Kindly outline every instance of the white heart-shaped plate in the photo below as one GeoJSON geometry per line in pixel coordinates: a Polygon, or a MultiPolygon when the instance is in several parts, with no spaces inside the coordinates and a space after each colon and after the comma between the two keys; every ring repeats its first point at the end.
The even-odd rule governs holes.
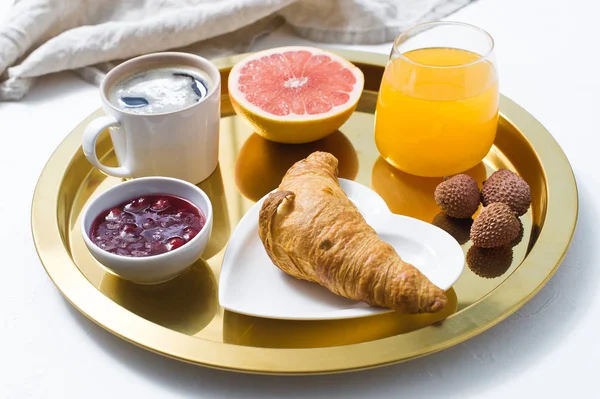
{"type": "MultiPolygon", "coordinates": [[[[265,318],[303,320],[341,319],[367,316],[391,311],[337,296],[318,284],[296,279],[288,275],[275,266],[268,256],[258,235],[259,211],[265,197],[263,197],[242,218],[232,235],[225,253],[220,274],[219,295],[220,304],[226,309],[238,313],[265,318]]],[[[414,265],[437,286],[444,290],[448,289],[460,278],[464,265],[464,255],[462,249],[455,239],[443,230],[420,220],[391,213],[382,198],[368,187],[350,180],[339,179],[341,187],[363,215],[365,219],[377,232],[381,239],[394,247],[403,260],[414,265]]]]}

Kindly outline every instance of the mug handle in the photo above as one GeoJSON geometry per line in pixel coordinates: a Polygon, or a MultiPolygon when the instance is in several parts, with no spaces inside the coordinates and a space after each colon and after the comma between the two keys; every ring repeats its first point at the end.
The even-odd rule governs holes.
{"type": "Polygon", "coordinates": [[[107,166],[101,163],[96,154],[96,144],[99,136],[106,128],[119,126],[120,124],[113,116],[102,116],[95,119],[87,125],[84,131],[82,139],[82,145],[83,153],[91,164],[103,172],[109,175],[122,178],[131,176],[131,172],[126,168],[124,166],[114,167],[107,166]]]}

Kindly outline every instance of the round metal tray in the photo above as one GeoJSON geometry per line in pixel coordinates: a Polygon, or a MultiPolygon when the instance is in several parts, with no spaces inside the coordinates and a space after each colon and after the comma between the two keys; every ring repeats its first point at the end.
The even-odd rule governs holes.
{"type": "MultiPolygon", "coordinates": [[[[158,286],[139,286],[123,281],[104,270],[89,254],[80,235],[78,219],[86,201],[122,180],[103,175],[92,167],[83,156],[80,145],[83,129],[90,119],[103,113],[98,110],[69,134],[49,160],[40,177],[33,200],[32,227],[36,248],[47,272],[64,296],[80,311],[99,325],[124,339],[154,352],[180,360],[205,366],[252,373],[279,374],[319,374],[363,369],[390,364],[426,355],[455,345],[491,327],[513,313],[537,292],[555,272],[567,250],[576,225],[578,202],[575,180],[567,159],[554,139],[530,114],[506,97],[501,98],[501,113],[495,145],[483,162],[468,172],[480,182],[498,167],[516,170],[531,186],[533,201],[530,211],[521,218],[524,233],[519,243],[503,254],[503,258],[470,264],[448,295],[451,302],[443,314],[409,316],[392,313],[357,319],[322,321],[292,321],[261,319],[224,311],[217,301],[218,279],[223,253],[231,232],[247,209],[260,197],[277,186],[283,174],[292,163],[317,149],[331,152],[340,160],[340,177],[351,178],[373,188],[384,198],[392,211],[419,218],[452,230],[466,252],[470,249],[467,226],[449,226],[433,202],[433,191],[440,179],[414,177],[395,170],[379,157],[373,138],[373,122],[377,92],[387,57],[369,53],[338,51],[340,55],[354,62],[365,73],[365,88],[356,112],[339,131],[320,141],[304,145],[272,144],[254,133],[233,113],[225,84],[223,88],[220,157],[220,165],[216,172],[199,185],[212,199],[214,210],[214,232],[204,257],[176,279],[158,286]]],[[[110,140],[105,132],[98,145],[98,153],[108,165],[116,162],[110,140]]],[[[231,67],[245,55],[215,60],[225,82],[231,67]]]]}

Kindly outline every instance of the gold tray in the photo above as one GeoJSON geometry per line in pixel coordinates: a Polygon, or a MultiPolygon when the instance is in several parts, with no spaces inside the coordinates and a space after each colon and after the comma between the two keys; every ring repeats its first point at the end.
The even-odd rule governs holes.
{"type": "MultiPolygon", "coordinates": [[[[470,265],[449,293],[450,304],[444,314],[407,316],[391,313],[356,319],[321,321],[287,321],[256,318],[225,311],[218,304],[217,295],[220,267],[228,238],[242,216],[256,200],[277,186],[286,169],[295,161],[318,149],[331,152],[339,158],[341,177],[351,178],[375,189],[386,201],[391,210],[431,222],[446,223],[433,201],[433,191],[440,179],[414,177],[395,170],[379,157],[373,139],[373,122],[377,92],[387,57],[369,53],[336,51],[353,62],[365,73],[365,89],[356,111],[339,132],[317,142],[304,145],[285,145],[268,142],[252,132],[234,113],[224,83],[222,101],[220,165],[215,173],[199,185],[212,199],[214,210],[214,230],[205,257],[174,280],[158,286],[138,286],[124,281],[106,272],[89,254],[80,235],[78,218],[86,201],[122,180],[104,175],[92,167],[83,156],[80,144],[84,125],[103,112],[97,111],[71,132],[51,157],[41,175],[34,195],[32,211],[32,230],[37,250],[47,272],[64,296],[81,312],[108,331],[151,351],[183,361],[216,368],[254,373],[275,374],[319,374],[363,369],[390,364],[430,354],[457,344],[491,327],[513,313],[536,293],[556,271],[568,248],[576,224],[578,204],[575,180],[565,155],[549,133],[530,114],[506,97],[501,97],[501,115],[495,144],[483,163],[467,172],[481,181],[495,169],[508,168],[517,171],[531,185],[533,201],[530,211],[522,218],[524,234],[519,244],[495,259],[470,265]]],[[[98,153],[106,164],[117,163],[106,131],[98,143],[98,153]]],[[[215,60],[225,83],[231,67],[245,55],[215,60]]],[[[468,226],[455,226],[453,233],[461,243],[468,239],[468,226]]],[[[462,247],[467,251],[471,243],[465,242],[462,247]]]]}

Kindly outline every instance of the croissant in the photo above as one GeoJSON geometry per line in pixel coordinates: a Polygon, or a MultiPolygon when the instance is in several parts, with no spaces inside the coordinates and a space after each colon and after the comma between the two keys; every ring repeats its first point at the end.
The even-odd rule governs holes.
{"type": "Polygon", "coordinates": [[[412,265],[404,262],[390,245],[382,241],[342,190],[337,179],[337,160],[333,155],[323,152],[314,152],[305,159],[296,163],[287,171],[277,191],[268,195],[261,207],[259,215],[259,235],[268,255],[275,265],[291,276],[320,284],[336,294],[354,300],[362,301],[374,306],[390,308],[402,313],[420,313],[437,312],[447,304],[444,292],[432,283],[412,265]]]}

